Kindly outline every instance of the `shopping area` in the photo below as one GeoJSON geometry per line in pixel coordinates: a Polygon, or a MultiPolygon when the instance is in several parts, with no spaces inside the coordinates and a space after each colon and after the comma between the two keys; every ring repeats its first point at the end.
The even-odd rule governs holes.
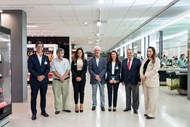
{"type": "MultiPolygon", "coordinates": [[[[108,126],[151,127],[169,127],[190,127],[190,121],[188,120],[190,113],[190,78],[189,63],[190,55],[190,4],[188,0],[142,0],[104,0],[55,0],[41,0],[37,1],[27,0],[14,0],[10,1],[2,0],[0,2],[0,127],[18,127],[16,126],[40,127],[83,126],[104,127],[108,126]],[[91,111],[92,101],[92,91],[89,72],[87,71],[87,78],[85,92],[84,112],[79,114],[74,113],[74,103],[72,79],[70,77],[70,87],[69,102],[71,113],[62,112],[58,115],[54,115],[54,100],[52,88],[53,72],[48,73],[49,83],[47,94],[47,111],[51,117],[44,118],[37,114],[37,121],[31,121],[30,101],[31,97],[30,82],[30,76],[27,63],[29,56],[36,53],[35,42],[41,40],[44,44],[44,54],[48,57],[50,62],[57,57],[56,50],[59,48],[63,48],[65,52],[65,56],[71,64],[73,53],[81,46],[85,54],[85,59],[90,60],[94,55],[93,51],[95,46],[100,46],[102,50],[102,56],[107,58],[108,53],[113,50],[117,51],[120,60],[127,58],[127,49],[132,49],[136,57],[143,61],[147,56],[147,49],[150,45],[156,49],[157,55],[161,62],[161,67],[158,72],[160,82],[159,95],[156,119],[149,121],[144,117],[144,99],[142,87],[140,86],[139,94],[140,98],[139,112],[137,116],[132,112],[122,112],[125,107],[125,89],[120,82],[118,94],[118,104],[117,112],[108,112],[108,103],[107,86],[105,89],[106,111],[102,112],[100,107],[94,112],[91,111]]],[[[38,113],[40,113],[40,96],[38,96],[37,105],[38,113]]]]}

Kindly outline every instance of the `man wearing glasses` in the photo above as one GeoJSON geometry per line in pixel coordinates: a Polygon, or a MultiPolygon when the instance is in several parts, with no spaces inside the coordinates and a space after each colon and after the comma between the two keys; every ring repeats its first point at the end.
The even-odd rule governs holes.
{"type": "Polygon", "coordinates": [[[31,102],[32,120],[36,120],[37,109],[36,108],[36,101],[38,93],[39,89],[40,90],[40,94],[41,98],[40,103],[41,111],[41,115],[45,117],[49,117],[45,109],[46,107],[46,96],[48,85],[49,80],[48,79],[48,74],[50,70],[50,65],[48,57],[43,54],[43,51],[44,45],[41,41],[37,41],[35,45],[36,51],[36,53],[30,56],[29,55],[28,64],[28,70],[30,73],[30,78],[31,96],[31,102]]]}

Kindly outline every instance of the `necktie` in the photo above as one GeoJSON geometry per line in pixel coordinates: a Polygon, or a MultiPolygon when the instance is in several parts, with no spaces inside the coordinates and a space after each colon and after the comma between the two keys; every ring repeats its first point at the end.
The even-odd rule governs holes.
{"type": "Polygon", "coordinates": [[[128,59],[128,61],[127,65],[129,70],[130,70],[131,60],[132,59],[128,59]]]}

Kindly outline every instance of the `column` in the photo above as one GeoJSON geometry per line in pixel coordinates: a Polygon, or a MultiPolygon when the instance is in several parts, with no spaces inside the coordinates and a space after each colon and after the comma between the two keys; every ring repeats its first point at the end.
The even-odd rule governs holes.
{"type": "Polygon", "coordinates": [[[188,37],[187,44],[188,42],[187,46],[188,44],[187,50],[188,48],[188,54],[187,52],[188,56],[188,77],[187,81],[188,79],[187,84],[187,99],[190,100],[190,27],[189,25],[188,32],[188,37]]]}
{"type": "Polygon", "coordinates": [[[157,56],[161,59],[163,55],[163,31],[159,31],[159,56],[157,56]]]}
{"type": "Polygon", "coordinates": [[[22,102],[27,100],[27,38],[26,19],[26,14],[24,11],[20,10],[4,10],[1,16],[1,20],[2,26],[6,27],[10,29],[11,29],[11,53],[12,59],[11,57],[12,65],[12,72],[11,70],[12,76],[12,102],[22,102]]]}

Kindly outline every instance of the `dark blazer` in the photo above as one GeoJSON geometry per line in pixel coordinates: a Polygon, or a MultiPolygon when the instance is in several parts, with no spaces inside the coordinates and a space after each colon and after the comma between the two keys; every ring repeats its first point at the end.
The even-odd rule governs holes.
{"type": "Polygon", "coordinates": [[[50,63],[48,57],[44,55],[42,55],[42,61],[41,66],[38,59],[37,54],[32,54],[34,55],[29,56],[28,63],[28,70],[30,73],[30,84],[48,84],[48,74],[50,70],[50,63]],[[40,75],[44,75],[45,77],[45,79],[41,82],[40,83],[37,79],[38,75],[39,77],[40,75]]]}
{"type": "Polygon", "coordinates": [[[130,70],[129,70],[127,65],[128,59],[128,58],[123,60],[122,63],[122,68],[121,77],[121,81],[125,83],[126,84],[131,83],[133,85],[137,85],[140,80],[140,71],[141,61],[138,59],[134,57],[132,63],[130,70]]]}
{"type": "Polygon", "coordinates": [[[90,59],[89,62],[89,67],[90,79],[90,83],[92,84],[96,84],[99,82],[95,79],[95,75],[99,75],[101,79],[100,83],[103,84],[105,84],[105,78],[106,70],[107,62],[106,58],[102,57],[100,57],[99,61],[99,65],[97,66],[96,62],[96,58],[94,57],[90,59]]]}
{"type": "MultiPolygon", "coordinates": [[[[71,66],[72,76],[75,80],[77,76],[78,77],[79,77],[79,75],[77,75],[77,60],[73,60],[75,61],[72,61],[71,66]]],[[[83,59],[83,66],[81,72],[82,74],[80,76],[82,79],[86,78],[87,66],[87,60],[85,59],[83,59]]]]}
{"type": "MultiPolygon", "coordinates": [[[[114,73],[115,79],[116,81],[120,81],[121,65],[121,62],[119,61],[118,60],[115,64],[115,69],[114,73]]],[[[112,78],[112,61],[108,61],[107,66],[107,82],[109,82],[112,78]]]]}

